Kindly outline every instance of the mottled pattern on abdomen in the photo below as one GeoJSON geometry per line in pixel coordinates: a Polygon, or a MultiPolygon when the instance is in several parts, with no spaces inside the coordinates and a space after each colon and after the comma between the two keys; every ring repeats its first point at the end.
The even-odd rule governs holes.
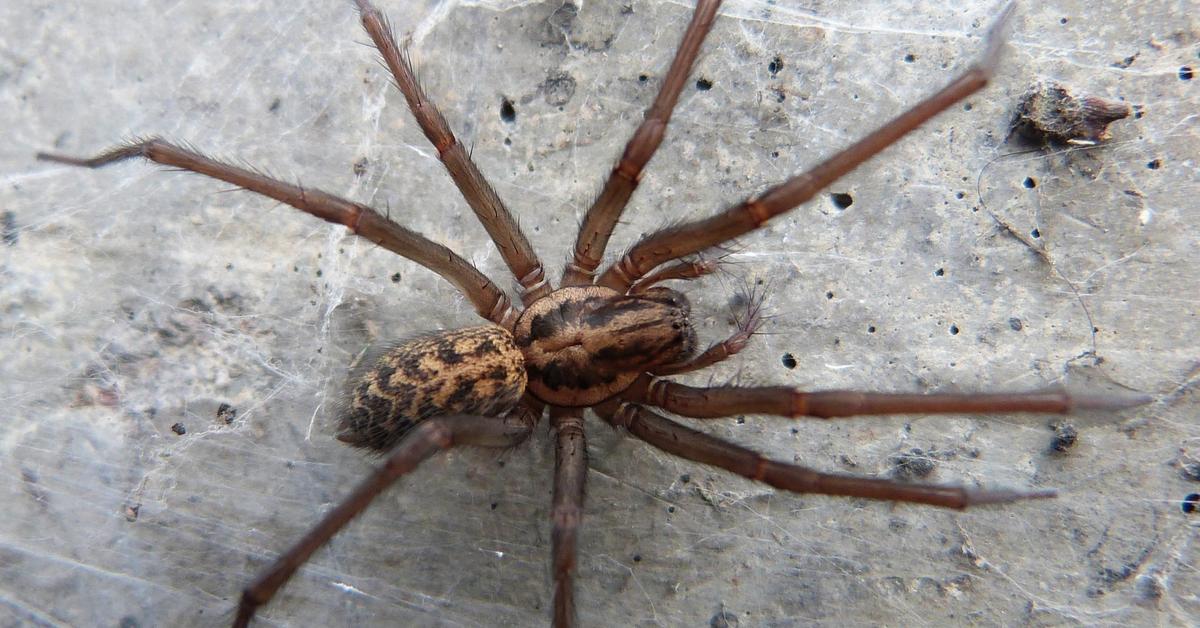
{"type": "Polygon", "coordinates": [[[354,446],[383,451],[391,449],[418,422],[434,416],[457,414],[495,416],[505,413],[515,405],[525,390],[527,376],[522,355],[507,330],[494,326],[484,326],[424,335],[386,347],[366,359],[350,378],[337,438],[354,446]]]}

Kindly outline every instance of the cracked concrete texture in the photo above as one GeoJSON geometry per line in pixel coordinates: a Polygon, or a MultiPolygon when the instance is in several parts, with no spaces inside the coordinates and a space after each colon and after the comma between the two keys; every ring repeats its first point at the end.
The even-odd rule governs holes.
{"type": "MultiPolygon", "coordinates": [[[[1196,520],[1178,506],[1198,485],[1183,476],[1199,460],[1197,211],[1200,80],[1181,80],[1181,67],[1200,68],[1200,23],[1184,2],[1088,3],[1066,1],[1019,6],[1010,48],[994,84],[833,186],[854,202],[840,209],[827,194],[740,241],[723,274],[688,286],[703,339],[728,334],[730,302],[744,285],[763,279],[771,321],[742,356],[690,380],[887,390],[1075,389],[1148,392],[1156,402],[1131,412],[1072,417],[1079,441],[1065,453],[1050,452],[1054,419],[1027,416],[870,418],[816,424],[755,417],[706,422],[702,428],[786,460],[843,472],[889,476],[901,460],[921,459],[929,481],[1061,489],[1059,499],[959,512],[782,493],[656,452],[593,421],[578,591],[585,625],[1184,624],[1200,614],[1196,520]],[[1035,150],[1005,140],[1016,98],[1043,77],[1139,106],[1139,117],[1114,123],[1112,141],[1097,148],[1035,150]]],[[[477,322],[468,304],[433,274],[295,211],[202,179],[131,162],[92,173],[31,161],[38,149],[88,153],[135,134],[160,134],[374,206],[466,255],[505,288],[513,284],[393,89],[346,2],[26,3],[0,6],[0,113],[8,140],[0,149],[0,207],[7,237],[0,247],[0,395],[6,402],[0,428],[0,614],[8,625],[213,625],[229,621],[239,590],[376,464],[332,440],[332,409],[345,367],[370,342],[477,322]]],[[[901,11],[884,2],[746,2],[726,5],[610,251],[672,220],[705,215],[808,167],[950,79],[980,51],[991,3],[929,2],[901,11]]],[[[657,88],[691,10],[686,3],[404,2],[379,3],[412,43],[422,80],[557,277],[580,217],[657,88]]],[[[439,457],[399,483],[300,571],[262,615],[262,625],[538,625],[548,618],[551,443],[543,427],[527,445],[502,455],[466,450],[439,457]]]]}

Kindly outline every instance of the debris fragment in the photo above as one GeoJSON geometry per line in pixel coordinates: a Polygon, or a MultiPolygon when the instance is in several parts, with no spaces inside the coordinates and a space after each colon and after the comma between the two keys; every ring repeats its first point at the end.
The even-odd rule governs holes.
{"type": "Polygon", "coordinates": [[[907,452],[890,456],[893,469],[893,476],[900,480],[909,481],[929,476],[935,469],[935,461],[931,452],[928,453],[919,448],[914,448],[907,452]]]}
{"type": "Polygon", "coordinates": [[[222,402],[218,407],[216,415],[218,420],[227,425],[232,424],[236,418],[238,413],[237,409],[227,403],[222,402]]]}
{"type": "Polygon", "coordinates": [[[1051,449],[1056,452],[1065,452],[1074,446],[1078,439],[1078,431],[1072,423],[1061,422],[1054,425],[1054,435],[1051,442],[1051,449]]]}
{"type": "Polygon", "coordinates": [[[1028,140],[1049,144],[1094,145],[1109,138],[1108,124],[1128,117],[1132,112],[1130,105],[1124,102],[1105,99],[1093,96],[1074,96],[1067,87],[1054,81],[1044,81],[1036,84],[1023,95],[1018,105],[1012,126],[1012,130],[1028,140]]]}

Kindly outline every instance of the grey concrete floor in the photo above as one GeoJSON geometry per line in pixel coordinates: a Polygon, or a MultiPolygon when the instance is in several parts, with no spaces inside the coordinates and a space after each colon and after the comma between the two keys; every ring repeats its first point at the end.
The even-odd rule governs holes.
{"type": "MultiPolygon", "coordinates": [[[[1200,617],[1197,520],[1179,505],[1200,486],[1183,475],[1200,461],[1197,227],[1200,190],[1200,80],[1181,80],[1180,67],[1200,68],[1198,13],[1190,2],[1090,3],[1063,0],[1020,6],[1008,55],[994,84],[834,186],[854,199],[842,209],[825,195],[739,242],[723,274],[688,286],[705,340],[729,333],[729,303],[743,286],[764,279],[771,319],[744,355],[690,380],[904,391],[1069,388],[1148,393],[1156,401],[1134,411],[1072,417],[1079,441],[1065,453],[1050,452],[1053,419],[1031,416],[869,418],[819,424],[754,416],[705,423],[703,428],[785,460],[880,477],[894,474],[895,456],[920,449],[935,482],[1061,489],[1059,499],[958,512],[858,500],[788,495],[659,453],[594,421],[579,580],[580,616],[586,625],[1184,625],[1200,617]],[[1114,123],[1112,141],[1098,148],[1035,150],[1005,140],[1016,98],[1040,77],[1138,105],[1141,116],[1114,123]]],[[[340,499],[375,463],[331,439],[334,403],[346,365],[368,344],[420,331],[476,324],[470,306],[435,275],[293,210],[204,179],[133,162],[93,173],[32,161],[38,149],[89,153],[136,134],[161,134],[390,211],[398,220],[462,252],[505,287],[513,285],[370,50],[346,1],[56,2],[0,5],[0,129],[0,209],[6,226],[0,267],[0,625],[217,625],[229,621],[240,588],[340,499]]],[[[690,84],[612,249],[675,219],[704,216],[807,167],[947,81],[972,60],[995,5],[976,2],[794,2],[746,0],[725,6],[695,72],[711,89],[690,84]]],[[[388,0],[380,4],[412,43],[422,79],[557,276],[580,216],[654,94],[690,12],[689,3],[435,2],[388,0]],[[513,102],[516,120],[501,120],[501,100],[513,102]]],[[[544,426],[528,444],[504,455],[464,450],[434,459],[395,487],[310,562],[263,613],[258,625],[540,625],[548,618],[550,442],[544,426]]]]}

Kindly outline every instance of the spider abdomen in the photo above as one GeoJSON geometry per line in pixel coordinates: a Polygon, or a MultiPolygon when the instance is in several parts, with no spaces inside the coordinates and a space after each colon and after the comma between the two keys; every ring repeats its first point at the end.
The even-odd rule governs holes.
{"type": "Polygon", "coordinates": [[[340,416],[338,439],[354,446],[383,451],[390,450],[415,424],[430,417],[457,414],[492,416],[503,414],[514,406],[525,390],[527,378],[523,358],[510,333],[499,327],[490,325],[428,334],[391,345],[366,360],[350,379],[344,408],[340,416]]]}

